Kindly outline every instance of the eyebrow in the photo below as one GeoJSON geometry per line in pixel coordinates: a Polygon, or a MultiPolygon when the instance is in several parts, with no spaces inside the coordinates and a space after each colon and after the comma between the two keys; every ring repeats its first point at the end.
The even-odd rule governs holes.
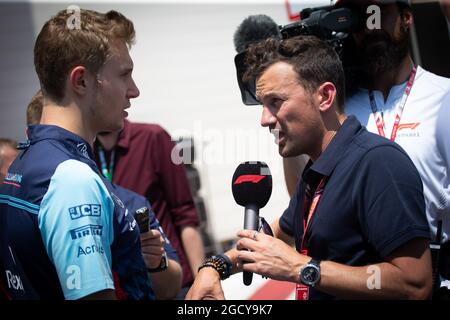
{"type": "Polygon", "coordinates": [[[257,100],[261,102],[265,99],[275,98],[284,99],[286,99],[285,98],[283,94],[272,91],[271,91],[262,96],[256,95],[257,100]]]}
{"type": "Polygon", "coordinates": [[[257,101],[261,101],[266,98],[271,96],[272,94],[273,96],[273,92],[269,92],[267,93],[262,96],[255,93],[255,97],[259,100],[257,101]]]}

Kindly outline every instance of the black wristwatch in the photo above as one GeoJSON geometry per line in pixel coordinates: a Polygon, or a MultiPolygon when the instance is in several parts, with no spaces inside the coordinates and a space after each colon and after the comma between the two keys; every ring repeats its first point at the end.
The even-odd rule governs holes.
{"type": "Polygon", "coordinates": [[[320,260],[311,259],[309,263],[306,264],[301,270],[299,274],[300,282],[305,285],[312,287],[316,287],[314,286],[319,282],[320,278],[320,260]]]}
{"type": "Polygon", "coordinates": [[[167,254],[164,250],[164,254],[163,255],[159,266],[155,268],[149,269],[151,268],[147,268],[148,272],[159,272],[167,270],[168,266],[168,259],[167,254]]]}

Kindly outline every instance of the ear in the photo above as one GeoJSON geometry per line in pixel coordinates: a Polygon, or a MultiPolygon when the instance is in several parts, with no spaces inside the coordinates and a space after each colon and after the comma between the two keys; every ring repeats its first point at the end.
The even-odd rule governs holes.
{"type": "Polygon", "coordinates": [[[325,82],[319,87],[317,91],[319,101],[319,109],[321,112],[325,112],[329,110],[334,104],[336,100],[336,97],[337,93],[336,88],[334,84],[330,82],[325,82]]]}
{"type": "Polygon", "coordinates": [[[85,67],[83,66],[75,66],[71,71],[69,75],[69,84],[73,91],[80,95],[84,95],[88,88],[89,83],[92,81],[91,77],[92,77],[85,67]]]}

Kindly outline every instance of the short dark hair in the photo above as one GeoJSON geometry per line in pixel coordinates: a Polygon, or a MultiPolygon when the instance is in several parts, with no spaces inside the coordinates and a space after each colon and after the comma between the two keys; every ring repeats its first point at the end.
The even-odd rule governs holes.
{"type": "Polygon", "coordinates": [[[325,82],[332,82],[335,86],[337,90],[337,94],[338,112],[343,112],[345,96],[344,71],[338,55],[334,49],[325,42],[314,36],[300,36],[283,40],[271,38],[254,45],[250,46],[246,58],[246,62],[249,67],[244,77],[247,81],[254,81],[260,77],[265,70],[272,65],[278,62],[285,62],[293,66],[298,78],[299,84],[303,86],[307,91],[312,92],[325,82]]]}

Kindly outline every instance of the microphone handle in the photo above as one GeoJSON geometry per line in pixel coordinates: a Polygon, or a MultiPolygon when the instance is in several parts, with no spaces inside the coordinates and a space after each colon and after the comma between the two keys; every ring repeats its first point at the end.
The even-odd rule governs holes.
{"type": "MultiPolygon", "coordinates": [[[[244,223],[244,229],[254,230],[258,230],[259,224],[259,208],[255,205],[250,204],[252,205],[247,205],[245,208],[244,223]]],[[[243,281],[246,286],[248,286],[252,283],[253,273],[247,271],[243,271],[243,281]]]]}

